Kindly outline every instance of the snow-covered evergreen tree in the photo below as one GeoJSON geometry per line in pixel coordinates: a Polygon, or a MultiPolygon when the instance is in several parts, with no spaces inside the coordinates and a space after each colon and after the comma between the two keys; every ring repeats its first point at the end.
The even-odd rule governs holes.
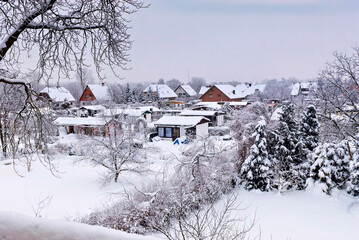
{"type": "Polygon", "coordinates": [[[325,184],[325,188],[323,190],[324,193],[330,194],[332,190],[335,186],[331,179],[331,172],[332,170],[330,160],[334,155],[335,151],[335,147],[336,147],[334,143],[326,143],[324,144],[319,146],[316,150],[313,156],[313,163],[310,169],[310,176],[314,181],[318,181],[325,184]]]}
{"type": "Polygon", "coordinates": [[[333,162],[333,171],[332,180],[335,184],[337,188],[341,189],[345,189],[350,176],[350,158],[348,150],[349,141],[344,140],[337,144],[336,151],[336,155],[333,162]]]}
{"type": "Polygon", "coordinates": [[[349,178],[350,171],[349,170],[349,164],[350,160],[347,146],[348,142],[347,141],[343,141],[338,144],[332,143],[326,143],[318,147],[313,156],[314,160],[310,170],[310,177],[317,181],[325,184],[325,188],[323,190],[326,194],[331,194],[333,188],[344,189],[349,178]]]}
{"type": "Polygon", "coordinates": [[[132,102],[132,96],[131,98],[132,93],[128,82],[127,84],[124,92],[124,96],[123,98],[125,103],[127,103],[132,102]]]}
{"type": "Polygon", "coordinates": [[[283,111],[280,118],[279,122],[279,126],[275,134],[276,138],[275,152],[274,156],[278,164],[278,169],[277,184],[280,191],[284,191],[292,189],[296,189],[300,190],[306,188],[306,171],[302,172],[303,156],[303,147],[302,143],[298,138],[298,125],[295,119],[294,110],[293,104],[289,103],[282,106],[283,111]]]}
{"type": "Polygon", "coordinates": [[[351,161],[350,166],[350,176],[348,180],[347,187],[347,192],[351,195],[356,197],[359,196],[359,135],[357,135],[355,140],[354,143],[356,151],[355,152],[353,156],[353,161],[351,161]]]}
{"type": "Polygon", "coordinates": [[[314,148],[318,146],[319,138],[319,125],[316,112],[316,108],[312,105],[309,105],[303,115],[300,122],[299,134],[300,138],[303,142],[303,147],[307,152],[311,152],[315,149],[314,148]]]}
{"type": "Polygon", "coordinates": [[[247,190],[258,189],[262,191],[266,191],[270,190],[271,186],[272,176],[273,178],[272,164],[268,157],[266,137],[266,122],[264,118],[261,119],[256,126],[253,134],[254,142],[250,150],[250,154],[243,164],[241,169],[241,173],[242,183],[247,190]]]}
{"type": "Polygon", "coordinates": [[[319,125],[318,121],[315,107],[313,105],[309,105],[306,110],[303,114],[300,121],[298,132],[298,138],[303,149],[302,148],[301,154],[302,154],[301,158],[303,161],[298,167],[298,171],[302,176],[303,181],[309,177],[310,170],[310,166],[313,164],[312,159],[313,150],[318,146],[319,138],[319,125]]]}
{"type": "Polygon", "coordinates": [[[354,155],[353,162],[351,162],[350,172],[350,176],[348,181],[347,192],[351,195],[356,197],[359,196],[359,154],[357,153],[355,154],[354,155]]]}

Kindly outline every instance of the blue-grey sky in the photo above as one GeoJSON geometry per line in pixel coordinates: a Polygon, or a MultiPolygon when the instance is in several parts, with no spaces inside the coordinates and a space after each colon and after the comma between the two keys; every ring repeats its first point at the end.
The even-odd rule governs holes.
{"type": "Polygon", "coordinates": [[[143,9],[131,17],[133,26],[131,30],[133,45],[130,55],[131,61],[128,66],[132,69],[121,73],[125,82],[157,81],[160,77],[166,80],[175,78],[186,83],[190,77],[204,77],[208,82],[217,81],[242,81],[257,82],[265,79],[294,77],[304,80],[314,78],[327,61],[331,61],[333,51],[351,53],[352,48],[359,45],[359,0],[354,0],[143,0],[152,5],[147,9],[143,9]]]}

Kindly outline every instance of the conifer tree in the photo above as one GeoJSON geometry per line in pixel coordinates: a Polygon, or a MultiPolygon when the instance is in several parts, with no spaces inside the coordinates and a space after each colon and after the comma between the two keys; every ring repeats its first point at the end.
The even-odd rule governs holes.
{"type": "Polygon", "coordinates": [[[356,197],[359,196],[359,154],[355,154],[354,157],[353,161],[351,165],[350,178],[349,176],[347,191],[349,194],[356,197]]]}
{"type": "Polygon", "coordinates": [[[303,180],[309,177],[310,167],[313,164],[312,159],[313,150],[318,146],[319,138],[319,125],[318,121],[315,107],[313,105],[309,105],[306,110],[301,117],[298,134],[298,138],[303,149],[301,158],[303,161],[298,167],[298,172],[303,180]]]}
{"type": "Polygon", "coordinates": [[[303,164],[303,147],[302,142],[299,141],[298,136],[298,125],[295,119],[294,110],[293,104],[289,103],[282,106],[283,111],[280,118],[279,122],[279,126],[275,134],[276,138],[275,153],[274,155],[278,163],[278,169],[277,184],[280,191],[284,191],[292,189],[296,189],[300,190],[306,188],[306,174],[301,171],[301,164],[303,164]]]}
{"type": "Polygon", "coordinates": [[[315,149],[314,148],[318,146],[319,138],[319,125],[318,121],[315,107],[313,105],[309,105],[304,113],[301,119],[299,131],[300,140],[304,141],[303,142],[303,147],[307,153],[311,152],[315,149]]]}
{"type": "Polygon", "coordinates": [[[253,134],[254,142],[250,150],[250,154],[243,164],[241,169],[241,173],[242,183],[247,190],[258,189],[262,191],[266,191],[270,190],[271,186],[272,176],[273,178],[272,164],[268,157],[266,135],[266,122],[263,116],[256,126],[253,134]]]}
{"type": "Polygon", "coordinates": [[[326,143],[318,147],[313,157],[314,158],[314,162],[311,167],[310,172],[310,177],[315,180],[325,184],[324,192],[330,195],[333,188],[344,189],[349,179],[350,172],[349,168],[349,164],[350,160],[348,151],[347,146],[347,141],[343,141],[338,144],[332,143],[326,143]]]}

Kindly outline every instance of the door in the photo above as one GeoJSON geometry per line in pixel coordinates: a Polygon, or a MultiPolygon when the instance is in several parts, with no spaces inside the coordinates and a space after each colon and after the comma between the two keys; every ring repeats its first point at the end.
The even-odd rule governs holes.
{"type": "Polygon", "coordinates": [[[180,129],[178,128],[172,128],[172,141],[173,141],[180,137],[180,129]]]}

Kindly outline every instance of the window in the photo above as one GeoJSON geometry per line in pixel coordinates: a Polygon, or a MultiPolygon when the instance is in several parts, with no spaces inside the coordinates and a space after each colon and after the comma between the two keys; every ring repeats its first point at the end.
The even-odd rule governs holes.
{"type": "Polygon", "coordinates": [[[164,128],[160,127],[158,129],[158,136],[160,137],[164,137],[164,128]]]}
{"type": "Polygon", "coordinates": [[[91,99],[93,96],[92,94],[89,95],[91,99]]]}
{"type": "Polygon", "coordinates": [[[89,97],[87,96],[89,95],[85,94],[85,98],[89,97]]]}
{"type": "Polygon", "coordinates": [[[209,97],[212,98],[213,96],[213,94],[209,94],[209,97]]]}
{"type": "Polygon", "coordinates": [[[216,95],[219,97],[221,97],[221,94],[216,95]]]}
{"type": "Polygon", "coordinates": [[[172,134],[171,130],[173,129],[169,128],[165,128],[166,132],[166,137],[170,137],[168,138],[172,137],[172,135],[171,132],[172,134]]]}

